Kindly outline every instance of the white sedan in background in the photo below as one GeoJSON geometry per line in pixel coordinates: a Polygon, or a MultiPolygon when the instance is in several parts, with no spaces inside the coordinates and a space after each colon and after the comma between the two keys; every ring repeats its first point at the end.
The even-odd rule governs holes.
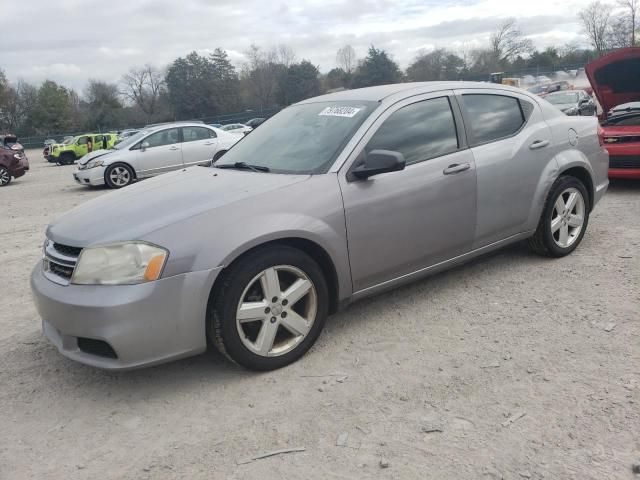
{"type": "Polygon", "coordinates": [[[122,188],[136,180],[195,165],[206,165],[218,159],[242,137],[199,123],[170,123],[148,127],[125,139],[109,150],[100,150],[87,154],[77,162],[78,170],[73,173],[74,179],[79,184],[91,186],[106,185],[111,188],[122,188]]]}
{"type": "Polygon", "coordinates": [[[246,134],[252,131],[253,129],[252,127],[239,123],[233,123],[235,124],[230,124],[224,125],[220,128],[223,130],[230,133],[237,133],[246,134]]]}

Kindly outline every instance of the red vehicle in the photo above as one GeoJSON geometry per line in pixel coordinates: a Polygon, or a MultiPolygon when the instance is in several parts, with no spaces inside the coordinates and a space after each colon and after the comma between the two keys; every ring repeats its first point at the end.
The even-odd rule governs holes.
{"type": "Polygon", "coordinates": [[[584,68],[595,93],[605,113],[601,117],[601,125],[604,136],[604,145],[610,155],[609,178],[627,178],[640,179],[640,47],[631,47],[617,50],[590,63],[584,68]]]}
{"type": "Polygon", "coordinates": [[[16,137],[12,135],[1,136],[0,147],[0,187],[7,185],[13,178],[17,178],[23,176],[29,168],[28,160],[21,146],[17,141],[16,137]]]}

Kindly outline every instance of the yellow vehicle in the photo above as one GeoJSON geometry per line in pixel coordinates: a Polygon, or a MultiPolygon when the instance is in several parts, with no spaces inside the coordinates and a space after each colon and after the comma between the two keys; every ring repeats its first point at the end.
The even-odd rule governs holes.
{"type": "Polygon", "coordinates": [[[112,133],[98,134],[83,134],[64,141],[63,143],[51,145],[47,157],[48,162],[63,165],[73,164],[76,160],[81,158],[89,152],[88,144],[90,139],[92,146],[91,151],[103,149],[108,149],[114,146],[117,140],[117,134],[112,133]]]}
{"type": "Polygon", "coordinates": [[[503,78],[502,80],[502,84],[505,85],[516,87],[520,87],[520,79],[518,78],[503,78]]]}

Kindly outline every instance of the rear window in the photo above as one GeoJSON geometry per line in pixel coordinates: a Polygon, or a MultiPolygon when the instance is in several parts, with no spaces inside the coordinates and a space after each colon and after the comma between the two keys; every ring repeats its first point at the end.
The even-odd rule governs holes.
{"type": "MultiPolygon", "coordinates": [[[[472,139],[472,146],[490,142],[509,137],[518,132],[525,122],[525,116],[518,99],[510,96],[489,94],[463,94],[462,99],[465,112],[470,124],[469,128],[472,139]]],[[[527,108],[529,115],[532,109],[527,108]]]]}

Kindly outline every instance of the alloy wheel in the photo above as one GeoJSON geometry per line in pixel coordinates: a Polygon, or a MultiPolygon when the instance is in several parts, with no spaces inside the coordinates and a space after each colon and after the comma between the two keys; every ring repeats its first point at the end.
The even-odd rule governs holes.
{"type": "Polygon", "coordinates": [[[11,179],[9,172],[6,168],[0,168],[0,187],[9,183],[11,179]]]}
{"type": "Polygon", "coordinates": [[[568,248],[578,239],[584,225],[585,217],[585,202],[581,192],[577,189],[572,187],[563,191],[558,197],[553,208],[551,220],[551,232],[554,240],[557,245],[563,248],[568,248]]]}
{"type": "Polygon", "coordinates": [[[311,330],[318,312],[318,299],[315,286],[307,274],[298,268],[290,265],[278,265],[264,270],[253,278],[242,293],[236,312],[236,325],[241,341],[246,348],[255,354],[266,357],[271,357],[283,355],[295,349],[304,339],[311,330]]]}
{"type": "Polygon", "coordinates": [[[109,177],[113,184],[119,187],[125,186],[129,183],[131,179],[131,175],[127,168],[121,166],[117,166],[111,170],[109,174],[109,177]]]}

